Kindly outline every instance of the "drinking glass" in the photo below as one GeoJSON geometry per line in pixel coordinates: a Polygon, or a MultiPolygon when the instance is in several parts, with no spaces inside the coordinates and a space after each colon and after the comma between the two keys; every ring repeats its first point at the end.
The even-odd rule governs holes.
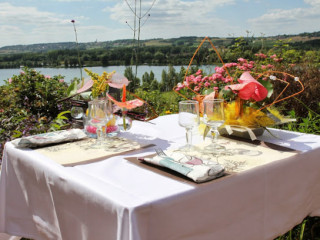
{"type": "Polygon", "coordinates": [[[218,144],[218,139],[219,133],[218,128],[222,125],[223,125],[225,121],[224,110],[224,100],[222,99],[216,99],[212,100],[205,100],[203,101],[204,107],[204,112],[203,119],[205,124],[210,127],[214,133],[214,137],[212,141],[212,143],[209,147],[209,149],[214,152],[212,153],[225,151],[225,147],[221,145],[218,144]]]}
{"type": "Polygon", "coordinates": [[[191,150],[192,144],[192,129],[200,124],[199,111],[199,105],[198,101],[188,100],[184,101],[180,101],[179,104],[179,124],[180,126],[185,128],[186,130],[186,145],[182,148],[185,150],[191,150]]]}
{"type": "Polygon", "coordinates": [[[81,107],[75,106],[74,105],[71,109],[70,113],[73,118],[77,119],[81,119],[83,117],[84,113],[83,108],[81,107]]]}
{"type": "Polygon", "coordinates": [[[106,138],[106,125],[109,120],[111,110],[107,100],[94,100],[89,102],[88,119],[88,124],[96,128],[97,140],[93,147],[100,147],[106,138]]]}

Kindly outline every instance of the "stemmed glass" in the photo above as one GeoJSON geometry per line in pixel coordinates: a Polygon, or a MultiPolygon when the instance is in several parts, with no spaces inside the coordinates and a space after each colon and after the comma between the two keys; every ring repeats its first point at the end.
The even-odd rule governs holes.
{"type": "Polygon", "coordinates": [[[94,100],[89,102],[88,120],[88,124],[92,126],[96,127],[97,140],[95,144],[91,147],[100,147],[103,143],[106,137],[106,125],[109,120],[110,116],[110,105],[109,105],[107,100],[94,100]]]}
{"type": "Polygon", "coordinates": [[[204,112],[203,119],[205,124],[210,127],[214,133],[214,139],[213,137],[212,143],[209,147],[209,150],[213,151],[213,153],[222,152],[226,150],[227,149],[223,146],[218,144],[218,139],[219,133],[218,128],[222,125],[223,125],[225,121],[224,108],[224,100],[222,99],[216,99],[212,100],[205,100],[203,101],[204,107],[204,112]]]}
{"type": "Polygon", "coordinates": [[[192,129],[200,124],[199,111],[199,105],[198,101],[188,100],[184,101],[180,101],[179,104],[179,124],[180,126],[185,128],[186,130],[186,140],[187,144],[181,149],[185,150],[191,150],[192,142],[192,129]]]}

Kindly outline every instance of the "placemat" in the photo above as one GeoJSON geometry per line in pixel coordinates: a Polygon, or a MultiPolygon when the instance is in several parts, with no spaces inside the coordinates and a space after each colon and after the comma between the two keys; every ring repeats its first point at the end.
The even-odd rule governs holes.
{"type": "Polygon", "coordinates": [[[73,166],[98,161],[129,152],[148,147],[153,146],[153,144],[142,144],[138,142],[123,138],[117,137],[108,139],[110,140],[107,143],[98,148],[92,148],[92,146],[96,140],[91,138],[84,139],[84,140],[45,147],[36,149],[35,151],[45,156],[64,166],[73,166]]]}
{"type": "MultiPolygon", "coordinates": [[[[196,145],[200,151],[193,152],[188,154],[211,161],[217,161],[224,166],[226,170],[223,176],[213,180],[215,181],[219,181],[224,178],[253,168],[259,166],[291,157],[299,153],[300,152],[289,148],[266,142],[257,140],[253,141],[235,137],[228,137],[224,138],[222,137],[221,143],[226,147],[227,153],[217,157],[213,155],[203,153],[203,149],[211,143],[207,142],[196,145]]],[[[125,159],[138,166],[149,170],[161,175],[196,186],[200,186],[208,184],[213,181],[201,183],[196,183],[187,177],[172,170],[142,161],[135,157],[129,157],[125,159]]],[[[156,156],[155,154],[151,155],[147,155],[140,158],[156,156]]],[[[168,150],[168,155],[172,151],[178,151],[176,150],[168,150]]]]}
{"type": "Polygon", "coordinates": [[[235,137],[221,137],[219,144],[223,145],[226,149],[226,152],[216,155],[213,150],[210,154],[206,151],[210,146],[211,142],[207,141],[201,144],[196,145],[199,150],[187,154],[195,156],[199,158],[208,159],[219,162],[220,164],[224,166],[227,172],[237,173],[244,171],[276,161],[288,158],[298,154],[298,151],[278,145],[257,140],[253,141],[241,138],[235,137]]]}

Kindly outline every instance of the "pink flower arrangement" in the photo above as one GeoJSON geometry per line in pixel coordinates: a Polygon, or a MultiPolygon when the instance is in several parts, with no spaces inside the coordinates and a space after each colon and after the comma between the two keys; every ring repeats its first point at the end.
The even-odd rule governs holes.
{"type": "MultiPolygon", "coordinates": [[[[252,88],[253,84],[251,80],[250,84],[242,81],[239,75],[244,72],[263,72],[272,70],[276,67],[268,62],[275,61],[276,55],[273,55],[268,58],[266,54],[260,53],[254,55],[257,57],[257,61],[250,61],[243,58],[239,58],[236,62],[226,63],[222,66],[215,66],[215,73],[205,76],[202,70],[200,69],[194,74],[187,76],[182,83],[178,83],[174,90],[179,91],[183,91],[188,89],[193,91],[198,94],[203,94],[205,95],[213,91],[218,92],[226,88],[224,86],[237,85],[230,88],[236,92],[235,89],[241,86],[236,84],[238,83],[242,86],[246,85],[241,92],[250,88],[252,88]],[[260,61],[264,61],[261,64],[260,61]]],[[[256,85],[261,88],[262,85],[258,82],[261,85],[256,85]]],[[[241,93],[239,97],[243,95],[241,93]]],[[[253,99],[257,97],[251,98],[253,99]]]]}
{"type": "Polygon", "coordinates": [[[296,79],[293,76],[287,73],[277,72],[273,63],[280,63],[283,59],[274,54],[269,57],[262,53],[255,54],[257,61],[250,61],[244,58],[238,58],[236,62],[226,63],[221,66],[216,66],[214,73],[207,75],[201,70],[199,70],[195,73],[185,77],[184,81],[182,83],[178,83],[174,90],[180,95],[188,99],[192,98],[197,100],[200,102],[207,98],[212,92],[214,97],[223,98],[229,103],[235,101],[242,106],[238,109],[242,109],[245,104],[248,108],[254,106],[256,109],[261,110],[278,102],[300,93],[304,89],[302,84],[299,80],[302,90],[289,96],[285,97],[281,96],[289,83],[287,80],[288,77],[296,79]],[[276,79],[284,84],[284,90],[273,101],[269,98],[273,92],[273,83],[276,79]]]}

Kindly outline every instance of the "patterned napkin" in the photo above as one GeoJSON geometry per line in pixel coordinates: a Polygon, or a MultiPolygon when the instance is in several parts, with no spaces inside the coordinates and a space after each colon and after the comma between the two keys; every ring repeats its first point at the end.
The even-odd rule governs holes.
{"type": "Polygon", "coordinates": [[[21,148],[29,148],[42,147],[47,145],[78,140],[86,138],[88,136],[80,129],[71,129],[69,130],[63,130],[35,135],[19,138],[12,141],[10,142],[15,146],[21,148]]]}
{"type": "Polygon", "coordinates": [[[180,152],[167,152],[167,156],[157,156],[150,158],[140,158],[140,160],[160,166],[168,168],[188,177],[189,178],[198,183],[208,181],[219,177],[224,175],[224,167],[216,162],[201,159],[197,157],[184,154],[180,152]]]}

